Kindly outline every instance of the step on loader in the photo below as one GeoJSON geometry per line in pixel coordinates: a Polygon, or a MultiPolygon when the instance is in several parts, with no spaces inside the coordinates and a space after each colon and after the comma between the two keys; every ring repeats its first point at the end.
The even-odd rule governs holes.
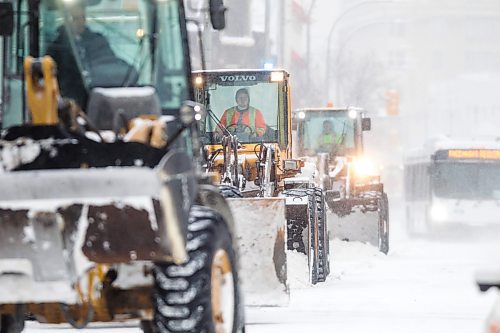
{"type": "Polygon", "coordinates": [[[366,115],[364,110],[357,108],[336,109],[332,108],[306,108],[293,111],[293,141],[297,144],[293,147],[297,156],[302,156],[309,166],[318,187],[324,190],[326,194],[326,203],[333,215],[328,221],[331,235],[342,240],[368,242],[376,246],[386,255],[389,250],[389,214],[388,199],[376,168],[367,158],[364,154],[363,145],[363,133],[371,129],[371,120],[366,115]]]}
{"type": "Polygon", "coordinates": [[[308,255],[310,283],[314,284],[325,280],[329,270],[328,240],[323,191],[315,186],[311,178],[301,174],[302,162],[292,157],[290,93],[289,74],[283,70],[215,70],[194,72],[193,76],[196,100],[207,108],[206,118],[201,121],[201,133],[207,159],[206,169],[221,186],[222,192],[227,194],[234,213],[239,232],[240,250],[243,257],[257,259],[242,262],[243,287],[247,304],[278,305],[286,303],[288,291],[286,260],[287,252],[294,250],[308,255]],[[276,296],[277,285],[281,292],[282,298],[276,296]],[[256,289],[255,278],[262,282],[256,289]]]}
{"type": "MultiPolygon", "coordinates": [[[[4,58],[1,80],[0,190],[0,333],[17,333],[23,331],[26,318],[52,324],[67,323],[79,329],[93,322],[140,320],[143,332],[218,332],[235,333],[244,331],[243,305],[239,290],[238,267],[233,218],[226,200],[201,170],[201,148],[196,120],[204,109],[194,102],[183,2],[179,0],[151,1],[139,0],[121,1],[107,0],[69,1],[47,0],[0,2],[0,32],[4,58]]],[[[221,1],[211,0],[210,5],[214,27],[222,27],[224,8],[221,1]]]]}

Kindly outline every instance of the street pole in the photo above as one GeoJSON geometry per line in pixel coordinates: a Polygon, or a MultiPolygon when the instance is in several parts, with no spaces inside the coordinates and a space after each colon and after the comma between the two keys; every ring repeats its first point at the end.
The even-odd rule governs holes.
{"type": "Polygon", "coordinates": [[[307,64],[306,62],[307,69],[306,74],[307,72],[307,87],[310,87],[310,66],[311,58],[310,60],[311,46],[311,16],[316,0],[312,0],[312,1],[309,8],[307,12],[307,20],[306,43],[306,56],[307,64]]]}
{"type": "Polygon", "coordinates": [[[397,1],[391,0],[382,0],[380,1],[367,1],[359,3],[351,7],[346,10],[335,20],[330,29],[327,39],[326,62],[326,94],[329,101],[330,99],[330,82],[331,72],[330,74],[331,68],[331,44],[333,33],[337,27],[344,17],[361,7],[368,5],[386,3],[393,3],[397,1]]]}
{"type": "Polygon", "coordinates": [[[280,58],[278,62],[280,67],[283,67],[285,62],[285,49],[284,51],[285,43],[285,30],[284,32],[285,26],[284,28],[285,22],[285,0],[280,0],[280,5],[279,3],[280,8],[279,27],[279,58],[280,58]]]}
{"type": "Polygon", "coordinates": [[[270,0],[266,0],[265,5],[265,32],[264,34],[266,42],[265,43],[265,52],[264,50],[265,56],[265,62],[269,61],[270,53],[270,44],[269,40],[271,39],[270,32],[270,17],[271,5],[270,0]]]}

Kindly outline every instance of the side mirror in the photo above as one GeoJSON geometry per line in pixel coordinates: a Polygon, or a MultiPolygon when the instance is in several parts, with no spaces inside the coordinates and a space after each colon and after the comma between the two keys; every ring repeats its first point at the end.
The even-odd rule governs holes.
{"type": "Polygon", "coordinates": [[[210,13],[210,15],[212,26],[215,30],[221,30],[225,28],[225,14],[226,8],[224,7],[223,0],[209,0],[210,8],[209,7],[210,13]]]}
{"type": "Polygon", "coordinates": [[[361,121],[362,121],[361,126],[362,124],[362,130],[365,131],[370,131],[371,129],[371,118],[362,118],[361,121]]]}
{"type": "Polygon", "coordinates": [[[0,2],[0,36],[11,36],[13,32],[14,20],[14,15],[12,3],[4,2],[0,2]]]}

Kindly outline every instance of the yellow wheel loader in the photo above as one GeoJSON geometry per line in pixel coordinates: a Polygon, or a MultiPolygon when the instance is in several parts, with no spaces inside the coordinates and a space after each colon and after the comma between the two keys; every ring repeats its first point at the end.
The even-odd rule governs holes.
{"type": "MultiPolygon", "coordinates": [[[[235,333],[244,331],[243,305],[240,297],[233,217],[224,198],[201,170],[201,148],[196,120],[204,110],[194,100],[183,1],[113,0],[64,1],[54,0],[0,2],[0,39],[4,55],[0,80],[2,127],[0,140],[0,333],[17,333],[23,331],[25,318],[33,318],[41,323],[68,323],[78,329],[94,322],[140,320],[143,332],[218,332],[235,333]]],[[[211,0],[210,7],[214,27],[224,26],[222,1],[211,0]]]]}
{"type": "MultiPolygon", "coordinates": [[[[244,262],[242,272],[246,300],[251,302],[253,293],[264,294],[261,286],[256,290],[248,290],[256,285],[255,278],[260,277],[264,286],[269,286],[269,294],[274,302],[278,299],[271,291],[279,280],[282,292],[287,293],[286,263],[286,251],[296,250],[308,256],[310,281],[314,284],[325,280],[329,272],[328,240],[325,220],[323,191],[315,186],[311,176],[301,173],[302,162],[292,157],[290,90],[289,74],[283,70],[216,70],[194,72],[195,99],[207,109],[206,117],[201,121],[201,135],[205,148],[207,172],[214,176],[225,196],[235,198],[230,200],[238,227],[242,257],[255,258],[258,252],[259,260],[255,262],[244,262]],[[245,276],[251,277],[251,285],[245,283],[245,276]],[[269,276],[269,268],[275,273],[269,276]]],[[[262,297],[256,303],[262,304],[262,297]]]]}
{"type": "Polygon", "coordinates": [[[345,240],[368,242],[378,247],[381,252],[387,254],[389,247],[389,225],[388,198],[376,166],[364,155],[363,144],[363,133],[371,129],[371,119],[367,117],[364,110],[357,108],[336,109],[332,108],[309,108],[294,110],[293,117],[293,137],[296,144],[294,148],[297,156],[302,156],[312,167],[317,185],[325,191],[327,204],[335,218],[328,219],[332,236],[345,240]]]}

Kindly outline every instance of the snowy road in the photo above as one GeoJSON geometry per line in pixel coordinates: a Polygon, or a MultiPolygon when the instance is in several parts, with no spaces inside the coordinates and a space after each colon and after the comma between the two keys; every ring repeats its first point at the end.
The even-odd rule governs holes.
{"type": "MultiPolygon", "coordinates": [[[[459,333],[482,332],[485,319],[496,298],[496,291],[492,290],[485,294],[479,292],[474,282],[474,275],[478,269],[490,267],[495,255],[500,252],[500,243],[493,238],[474,240],[464,237],[460,240],[434,241],[407,239],[399,216],[392,216],[391,229],[391,250],[388,256],[379,253],[371,246],[354,242],[348,243],[335,240],[332,244],[332,272],[326,283],[313,287],[306,285],[300,268],[304,258],[294,255],[290,266],[291,300],[289,307],[277,308],[247,308],[247,333],[288,332],[340,332],[344,333],[369,331],[389,333],[432,332],[448,332],[459,333]]],[[[141,332],[137,327],[97,327],[78,331],[84,333],[119,332],[141,332]]],[[[50,332],[57,328],[57,332],[73,332],[66,327],[56,326],[45,327],[29,322],[27,332],[32,333],[50,332]]]]}
{"type": "Polygon", "coordinates": [[[308,329],[313,329],[317,332],[360,332],[368,330],[379,332],[480,332],[484,320],[495,298],[493,291],[485,295],[478,292],[474,284],[474,272],[479,263],[473,258],[481,254],[473,245],[465,246],[461,244],[431,244],[421,241],[401,244],[400,250],[396,242],[394,251],[387,257],[380,255],[370,248],[357,244],[333,243],[337,261],[333,269],[333,274],[326,284],[311,288],[301,288],[292,290],[292,298],[290,306],[286,309],[249,309],[247,316],[249,326],[248,332],[302,332],[308,329]]]}

